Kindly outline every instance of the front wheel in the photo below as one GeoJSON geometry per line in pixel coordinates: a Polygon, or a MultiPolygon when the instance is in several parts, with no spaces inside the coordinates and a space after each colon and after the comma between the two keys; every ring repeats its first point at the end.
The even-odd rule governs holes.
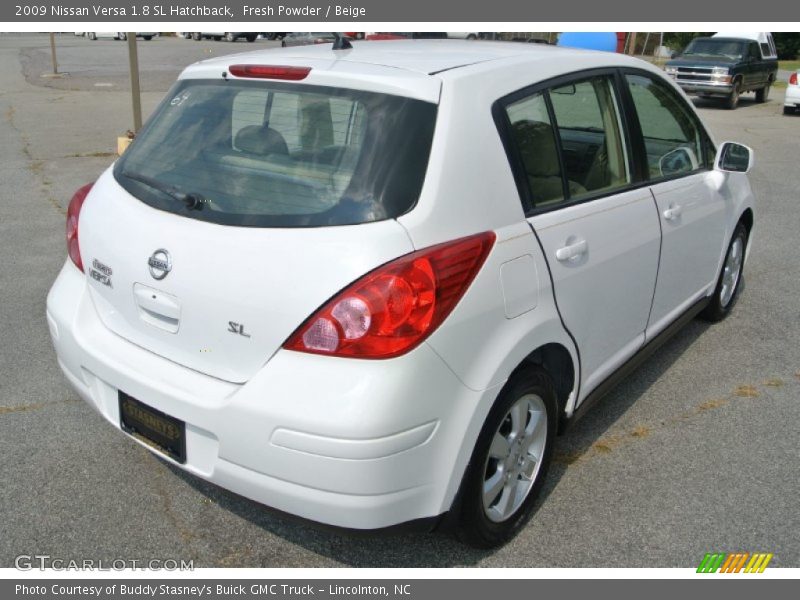
{"type": "Polygon", "coordinates": [[[127,39],[127,33],[125,32],[118,32],[117,36],[119,40],[124,41],[128,40],[127,39]]]}
{"type": "Polygon", "coordinates": [[[246,40],[248,43],[252,43],[256,41],[257,37],[257,35],[250,34],[252,35],[246,35],[246,40]]]}
{"type": "Polygon", "coordinates": [[[475,547],[488,548],[500,545],[516,534],[524,525],[532,513],[535,500],[542,486],[551,459],[556,431],[558,406],[554,386],[549,375],[540,367],[533,367],[515,374],[506,384],[488,415],[477,441],[462,484],[459,519],[457,532],[461,540],[475,547]]]}
{"type": "Polygon", "coordinates": [[[197,32],[193,32],[192,35],[192,39],[195,41],[201,41],[202,35],[201,37],[201,33],[197,32]]]}
{"type": "Polygon", "coordinates": [[[738,80],[734,82],[733,90],[727,98],[726,97],[725,106],[726,108],[731,110],[735,109],[738,105],[740,97],[741,91],[741,82],[738,80]]]}
{"type": "Polygon", "coordinates": [[[89,32],[88,34],[88,38],[92,41],[96,41],[97,39],[96,33],[94,32],[89,32]]]}
{"type": "Polygon", "coordinates": [[[740,222],[734,231],[716,287],[710,302],[701,314],[702,318],[708,321],[717,322],[727,317],[730,313],[736,301],[741,284],[747,240],[747,231],[740,222]]]}
{"type": "Polygon", "coordinates": [[[144,41],[151,41],[153,36],[143,36],[144,41]]]}
{"type": "Polygon", "coordinates": [[[236,39],[235,35],[231,32],[227,32],[225,35],[225,39],[227,42],[231,42],[231,43],[236,41],[236,39]]]}

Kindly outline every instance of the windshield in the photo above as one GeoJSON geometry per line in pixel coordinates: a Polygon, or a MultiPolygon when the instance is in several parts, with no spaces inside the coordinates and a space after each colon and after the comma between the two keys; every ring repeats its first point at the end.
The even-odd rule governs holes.
{"type": "Polygon", "coordinates": [[[689,44],[683,54],[687,56],[692,55],[722,56],[734,60],[741,59],[746,47],[744,43],[737,41],[727,41],[708,39],[696,39],[689,44]]]}
{"type": "Polygon", "coordinates": [[[304,227],[363,223],[397,217],[411,209],[418,199],[427,166],[437,107],[427,102],[395,96],[335,88],[263,81],[186,80],[178,82],[131,146],[113,168],[116,179],[131,194],[155,208],[214,223],[260,227],[304,227]]]}

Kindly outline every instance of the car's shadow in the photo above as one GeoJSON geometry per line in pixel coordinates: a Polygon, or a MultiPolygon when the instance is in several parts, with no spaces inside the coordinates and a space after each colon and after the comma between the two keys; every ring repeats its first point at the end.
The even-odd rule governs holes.
{"type": "MultiPolygon", "coordinates": [[[[175,475],[181,478],[223,510],[228,511],[269,533],[335,562],[354,567],[435,567],[472,566],[495,552],[475,549],[463,545],[449,532],[391,534],[359,534],[318,526],[275,511],[195,477],[172,465],[165,463],[175,475]]],[[[648,390],[697,339],[709,326],[695,319],[679,332],[593,408],[563,436],[557,438],[553,462],[536,508],[544,502],[570,468],[581,468],[573,462],[588,451],[603,435],[638,399],[647,394],[648,390]]],[[[284,565],[275,563],[273,552],[264,552],[262,560],[257,549],[250,558],[241,558],[241,564],[224,564],[230,567],[279,567],[284,565]]],[[[534,511],[532,521],[538,519],[534,511]]]]}
{"type": "MultiPolygon", "coordinates": [[[[721,98],[702,98],[698,96],[689,96],[692,102],[696,108],[728,110],[725,105],[725,100],[721,98]]],[[[755,95],[744,95],[739,98],[738,106],[734,110],[755,108],[764,104],[756,101],[755,95]]]]}

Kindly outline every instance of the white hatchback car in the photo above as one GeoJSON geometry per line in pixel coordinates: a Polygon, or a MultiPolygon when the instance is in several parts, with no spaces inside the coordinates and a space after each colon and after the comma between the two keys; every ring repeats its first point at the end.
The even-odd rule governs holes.
{"type": "Polygon", "coordinates": [[[792,72],[789,77],[787,88],[785,95],[784,106],[783,110],[784,114],[791,114],[800,110],[800,68],[799,70],[792,72]]]}
{"type": "Polygon", "coordinates": [[[126,153],[94,183],[78,190],[67,210],[68,258],[47,299],[47,317],[60,365],[79,394],[114,426],[190,473],[282,511],[342,528],[379,529],[406,523],[454,526],[469,543],[487,547],[504,542],[526,522],[547,470],[556,435],[679,327],[698,314],[715,321],[726,316],[735,302],[753,224],[753,197],[746,173],[753,163],[750,149],[732,142],[716,146],[685,95],[656,68],[623,55],[510,43],[442,41],[360,43],[336,52],[328,45],[262,51],[203,61],[187,68],[126,153]]]}

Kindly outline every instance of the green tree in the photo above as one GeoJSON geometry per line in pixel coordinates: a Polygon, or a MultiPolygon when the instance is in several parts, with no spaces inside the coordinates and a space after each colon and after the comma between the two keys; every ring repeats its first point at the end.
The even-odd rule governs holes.
{"type": "Polygon", "coordinates": [[[691,40],[697,37],[710,36],[712,32],[664,32],[664,44],[674,50],[681,52],[688,44],[691,40]]]}
{"type": "Polygon", "coordinates": [[[779,59],[789,60],[793,60],[800,56],[800,33],[796,32],[777,32],[773,34],[779,59]]]}

